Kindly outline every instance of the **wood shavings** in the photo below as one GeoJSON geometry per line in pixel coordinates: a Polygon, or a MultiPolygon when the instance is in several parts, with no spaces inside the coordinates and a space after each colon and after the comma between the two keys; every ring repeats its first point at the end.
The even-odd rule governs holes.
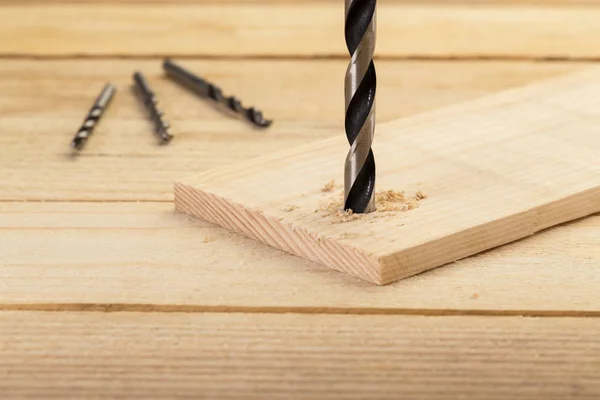
{"type": "Polygon", "coordinates": [[[416,200],[411,200],[406,204],[407,210],[412,210],[417,208],[418,206],[418,201],[416,200]]]}
{"type": "Polygon", "coordinates": [[[375,196],[375,201],[377,212],[401,211],[405,211],[409,209],[409,202],[410,200],[405,197],[404,192],[399,192],[391,190],[377,192],[375,196]]]}
{"type": "Polygon", "coordinates": [[[373,220],[384,217],[389,217],[394,215],[398,212],[405,212],[418,208],[420,201],[427,198],[427,195],[421,191],[416,192],[413,196],[407,197],[404,192],[400,192],[392,190],[379,191],[375,195],[375,200],[377,209],[375,212],[367,214],[356,214],[349,210],[343,210],[343,192],[315,211],[323,213],[323,216],[328,216],[332,218],[331,223],[334,224],[345,223],[357,220],[373,220]]]}
{"type": "Polygon", "coordinates": [[[321,192],[326,193],[331,192],[334,190],[335,186],[335,180],[332,180],[324,185],[324,186],[321,190],[321,192]]]}
{"type": "Polygon", "coordinates": [[[295,205],[290,205],[292,206],[289,206],[283,209],[283,211],[288,212],[292,212],[298,209],[299,209],[299,207],[295,205]]]}
{"type": "Polygon", "coordinates": [[[362,218],[363,214],[354,214],[352,210],[346,211],[340,208],[339,209],[340,203],[335,202],[335,212],[331,214],[334,218],[333,223],[343,223],[357,220],[362,218]]]}
{"type": "Polygon", "coordinates": [[[415,199],[418,201],[425,199],[427,199],[427,194],[421,191],[418,191],[415,195],[415,199]]]}

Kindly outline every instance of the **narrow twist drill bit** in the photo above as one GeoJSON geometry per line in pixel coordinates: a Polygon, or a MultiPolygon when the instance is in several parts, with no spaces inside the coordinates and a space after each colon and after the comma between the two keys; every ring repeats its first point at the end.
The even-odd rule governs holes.
{"type": "Polygon", "coordinates": [[[170,127],[169,123],[165,121],[163,113],[160,109],[155,94],[151,89],[145,77],[139,72],[135,72],[133,76],[134,81],[145,106],[146,107],[155,126],[155,132],[162,144],[166,144],[170,142],[173,137],[170,131],[170,127]]]}
{"type": "Polygon", "coordinates": [[[110,83],[106,85],[90,110],[85,120],[73,139],[70,146],[76,150],[82,150],[93,132],[97,124],[113,97],[116,91],[116,87],[110,83]]]}
{"type": "Polygon", "coordinates": [[[203,97],[211,99],[217,103],[225,105],[230,110],[237,114],[241,115],[256,127],[263,128],[269,127],[273,122],[264,118],[262,112],[253,107],[247,108],[243,107],[240,100],[233,96],[227,97],[224,96],[221,89],[213,84],[194,74],[175,64],[170,60],[164,60],[163,67],[168,76],[188,89],[203,97]]]}
{"type": "Polygon", "coordinates": [[[345,37],[348,50],[352,57],[345,76],[345,101],[346,105],[345,126],[346,136],[351,147],[345,162],[345,209],[358,213],[367,213],[375,211],[374,193],[376,172],[374,155],[371,148],[374,135],[375,119],[376,72],[373,60],[376,36],[376,0],[345,0],[345,37]]]}

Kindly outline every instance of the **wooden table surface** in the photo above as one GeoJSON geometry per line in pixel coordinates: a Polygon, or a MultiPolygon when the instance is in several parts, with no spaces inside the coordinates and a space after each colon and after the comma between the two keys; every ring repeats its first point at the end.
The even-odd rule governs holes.
{"type": "MultiPolygon", "coordinates": [[[[83,2],[48,0],[0,1],[0,399],[41,398],[163,399],[168,398],[317,399],[598,399],[600,392],[600,216],[590,217],[386,287],[376,287],[275,250],[173,211],[172,181],[205,169],[343,133],[343,78],[347,62],[343,34],[342,0],[219,0],[95,0],[83,2]],[[222,114],[163,78],[159,62],[165,55],[175,58],[276,119],[271,130],[257,131],[222,114]],[[142,108],[129,90],[134,69],[146,72],[178,134],[169,147],[157,146],[142,108]],[[87,148],[78,158],[71,157],[68,144],[102,85],[111,79],[120,90],[87,148]]],[[[584,68],[600,60],[600,1],[590,0],[434,1],[380,0],[378,44],[378,122],[384,122],[584,68]]]]}

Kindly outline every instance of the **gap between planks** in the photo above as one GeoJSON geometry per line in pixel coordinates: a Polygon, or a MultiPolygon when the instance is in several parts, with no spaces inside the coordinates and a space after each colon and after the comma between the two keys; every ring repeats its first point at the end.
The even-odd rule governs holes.
{"type": "MultiPolygon", "coordinates": [[[[491,62],[524,62],[547,63],[595,63],[600,62],[600,56],[591,55],[587,56],[572,56],[568,55],[558,56],[501,55],[484,55],[470,54],[448,55],[387,55],[375,55],[374,61],[423,62],[491,62]]],[[[101,60],[105,61],[134,60],[153,60],[160,62],[166,58],[174,56],[170,53],[146,55],[108,54],[87,54],[45,55],[22,53],[0,54],[0,60],[17,61],[21,60],[44,61],[62,60],[69,61],[101,60]]],[[[308,61],[333,60],[348,61],[348,56],[340,54],[305,55],[300,54],[296,55],[271,55],[265,54],[235,55],[185,54],[175,56],[180,60],[215,61],[308,61]]]]}
{"type": "Polygon", "coordinates": [[[418,309],[351,307],[302,307],[284,306],[280,307],[272,306],[225,306],[157,304],[129,304],[57,303],[4,304],[0,304],[0,311],[31,312],[55,312],[124,313],[132,312],[141,313],[174,313],[197,314],[209,313],[216,314],[275,314],[333,315],[414,316],[449,317],[469,316],[502,317],[562,318],[600,318],[600,310],[595,311],[575,310],[521,310],[513,309],[509,310],[475,309],[418,309]]]}

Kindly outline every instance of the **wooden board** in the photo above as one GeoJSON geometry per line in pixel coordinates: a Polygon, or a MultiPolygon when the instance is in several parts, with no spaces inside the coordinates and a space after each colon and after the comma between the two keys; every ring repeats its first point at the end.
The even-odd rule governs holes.
{"type": "MultiPolygon", "coordinates": [[[[598,4],[600,0],[378,0],[378,3],[421,3],[433,5],[446,4],[463,4],[480,5],[506,3],[510,4],[558,5],[567,5],[578,4],[591,5],[598,4]]],[[[120,4],[127,3],[139,5],[150,4],[195,4],[214,3],[216,0],[87,0],[86,3],[90,4],[106,4],[115,6],[120,4]]],[[[0,5],[38,6],[42,4],[69,4],[78,3],[78,0],[0,0],[0,5]]],[[[220,0],[219,3],[272,3],[314,3],[314,0],[220,0]]],[[[327,2],[334,3],[338,0],[322,0],[318,3],[327,2]]]]}
{"type": "MultiPolygon", "coordinates": [[[[0,50],[0,54],[12,56],[73,57],[120,56],[124,57],[171,56],[236,57],[348,57],[343,36],[343,7],[336,1],[284,2],[247,2],[226,6],[214,1],[202,4],[186,2],[147,4],[72,3],[38,3],[31,7],[2,4],[0,14],[0,50]]],[[[600,56],[596,40],[600,34],[600,8],[595,4],[520,4],[498,1],[476,6],[471,2],[454,2],[442,5],[414,2],[382,2],[379,6],[377,52],[378,57],[423,58],[437,58],[580,59],[597,60],[600,56]]]]}
{"type": "Polygon", "coordinates": [[[600,316],[600,216],[591,217],[546,231],[516,243],[383,287],[378,287],[277,250],[192,217],[174,212],[172,203],[122,203],[90,202],[74,203],[38,202],[0,203],[0,309],[21,310],[124,310],[202,312],[218,311],[227,312],[362,314],[600,316]]]}
{"type": "Polygon", "coordinates": [[[0,363],[0,391],[5,399],[71,398],[118,399],[212,398],[225,399],[386,399],[445,400],[449,399],[530,400],[597,399],[600,395],[600,319],[461,317],[333,316],[242,314],[65,313],[0,312],[0,342],[3,348],[0,363]]]}
{"type": "Polygon", "coordinates": [[[374,149],[378,163],[379,189],[418,193],[423,191],[429,195],[417,209],[400,212],[380,212],[342,223],[339,217],[328,214],[328,207],[334,211],[342,208],[339,188],[324,194],[321,189],[330,180],[340,180],[347,143],[344,135],[280,153],[203,173],[175,183],[175,203],[178,210],[191,214],[272,246],[377,284],[386,284],[533,234],[543,229],[600,211],[600,167],[596,161],[600,152],[600,141],[594,139],[600,133],[600,71],[593,69],[585,72],[419,116],[382,125],[378,129],[374,149]]]}

